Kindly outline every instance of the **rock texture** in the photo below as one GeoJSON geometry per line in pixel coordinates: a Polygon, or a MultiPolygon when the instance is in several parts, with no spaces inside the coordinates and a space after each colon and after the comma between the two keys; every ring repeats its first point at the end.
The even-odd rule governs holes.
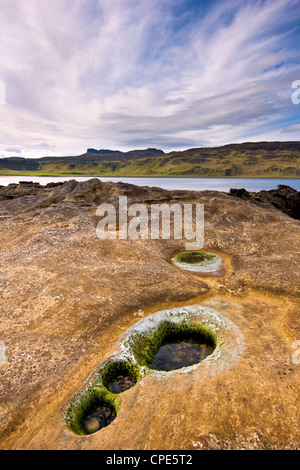
{"type": "Polygon", "coordinates": [[[121,183],[103,183],[96,179],[83,183],[72,181],[44,186],[25,183],[0,189],[0,221],[1,231],[0,284],[1,339],[6,345],[6,363],[0,365],[0,449],[300,449],[299,419],[299,390],[300,366],[292,360],[295,341],[300,340],[299,285],[300,222],[268,202],[213,192],[166,191],[158,188],[138,187],[121,183]],[[125,332],[140,319],[163,309],[196,304],[212,307],[238,326],[245,338],[245,353],[234,368],[206,378],[195,371],[187,376],[173,374],[169,379],[160,381],[148,375],[135,386],[121,394],[122,403],[120,412],[110,425],[89,436],[76,436],[67,426],[64,418],[66,409],[72,398],[94,380],[94,374],[114,351],[125,332]],[[126,195],[129,202],[138,202],[147,205],[160,202],[203,203],[205,208],[205,250],[219,254],[226,260],[227,272],[223,278],[199,278],[178,269],[170,262],[174,254],[185,249],[185,240],[99,240],[96,236],[96,207],[103,202],[117,203],[119,195],[126,195]]]}
{"type": "Polygon", "coordinates": [[[245,199],[250,199],[254,202],[264,202],[271,203],[275,207],[281,210],[286,213],[291,217],[296,219],[300,219],[300,192],[286,185],[278,185],[278,189],[268,191],[264,190],[257,193],[250,193],[243,188],[237,189],[232,188],[230,191],[230,195],[238,197],[245,199]]]}

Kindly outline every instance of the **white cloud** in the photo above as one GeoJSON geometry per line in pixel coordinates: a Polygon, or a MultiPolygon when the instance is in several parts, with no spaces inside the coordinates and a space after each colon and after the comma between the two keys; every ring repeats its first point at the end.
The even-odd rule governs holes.
{"type": "Polygon", "coordinates": [[[286,128],[283,128],[281,132],[284,133],[296,132],[300,132],[300,124],[295,124],[293,125],[292,125],[286,128]]]}
{"type": "Polygon", "coordinates": [[[185,3],[177,0],[151,1],[119,0],[1,0],[0,21],[1,38],[0,51],[2,67],[0,77],[6,84],[7,105],[0,107],[1,126],[0,139],[3,148],[20,147],[24,156],[43,156],[47,151],[55,155],[81,154],[88,147],[129,149],[139,146],[159,146],[165,150],[206,144],[219,145],[251,136],[260,123],[264,128],[264,132],[256,131],[257,135],[269,135],[281,140],[283,135],[277,120],[284,119],[291,112],[290,87],[293,80],[300,79],[299,57],[292,27],[287,29],[288,23],[300,17],[298,2],[277,0],[244,2],[231,0],[216,2],[215,7],[211,7],[206,17],[189,15],[187,10],[179,19],[174,13],[174,7],[185,3]]]}

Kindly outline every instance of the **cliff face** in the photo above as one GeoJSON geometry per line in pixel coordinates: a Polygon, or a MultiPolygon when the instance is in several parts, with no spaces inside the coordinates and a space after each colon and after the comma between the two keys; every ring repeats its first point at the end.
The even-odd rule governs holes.
{"type": "Polygon", "coordinates": [[[102,183],[98,179],[83,183],[71,182],[43,186],[30,184],[12,185],[0,191],[0,219],[1,231],[0,284],[1,340],[6,344],[6,363],[0,365],[1,382],[0,399],[1,449],[163,449],[199,449],[299,449],[298,389],[300,366],[293,362],[294,342],[300,340],[299,281],[300,223],[269,203],[249,198],[242,198],[217,192],[167,191],[157,188],[141,187],[120,183],[102,183]],[[244,353],[230,370],[209,374],[196,371],[186,376],[178,374],[161,381],[149,375],[121,396],[121,407],[118,416],[108,427],[89,437],[77,437],[65,424],[65,411],[72,398],[87,386],[103,363],[116,351],[123,334],[139,320],[161,310],[186,305],[200,305],[213,308],[238,327],[245,341],[244,353]],[[203,203],[205,210],[205,249],[219,254],[225,260],[226,274],[218,278],[198,278],[175,267],[170,260],[174,254],[185,249],[185,240],[99,240],[96,236],[96,207],[106,202],[117,205],[119,196],[128,196],[128,201],[141,203],[147,206],[154,203],[203,203]]]}

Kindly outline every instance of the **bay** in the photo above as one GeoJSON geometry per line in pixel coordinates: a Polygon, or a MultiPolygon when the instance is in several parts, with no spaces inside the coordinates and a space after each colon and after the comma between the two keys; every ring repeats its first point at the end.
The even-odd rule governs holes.
{"type": "MultiPolygon", "coordinates": [[[[262,190],[267,190],[276,189],[278,185],[286,185],[300,191],[300,179],[261,178],[184,178],[168,177],[169,178],[160,177],[98,177],[103,182],[107,181],[128,183],[140,186],[154,186],[169,190],[196,190],[200,191],[209,190],[228,192],[232,188],[244,188],[249,191],[254,192],[258,192],[262,190]]],[[[90,177],[70,176],[66,177],[18,176],[0,176],[0,186],[5,186],[22,181],[30,181],[35,183],[39,183],[43,186],[51,182],[63,182],[74,179],[79,182],[89,180],[95,177],[90,177]]]]}

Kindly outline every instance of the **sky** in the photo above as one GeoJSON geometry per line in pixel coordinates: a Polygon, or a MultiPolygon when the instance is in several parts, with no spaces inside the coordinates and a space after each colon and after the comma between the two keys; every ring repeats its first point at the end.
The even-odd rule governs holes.
{"type": "Polygon", "coordinates": [[[43,0],[0,0],[0,157],[35,157],[83,154],[87,148],[123,150],[158,148],[166,152],[197,147],[217,146],[237,142],[300,140],[300,106],[292,102],[293,83],[300,80],[300,0],[43,0]]]}

